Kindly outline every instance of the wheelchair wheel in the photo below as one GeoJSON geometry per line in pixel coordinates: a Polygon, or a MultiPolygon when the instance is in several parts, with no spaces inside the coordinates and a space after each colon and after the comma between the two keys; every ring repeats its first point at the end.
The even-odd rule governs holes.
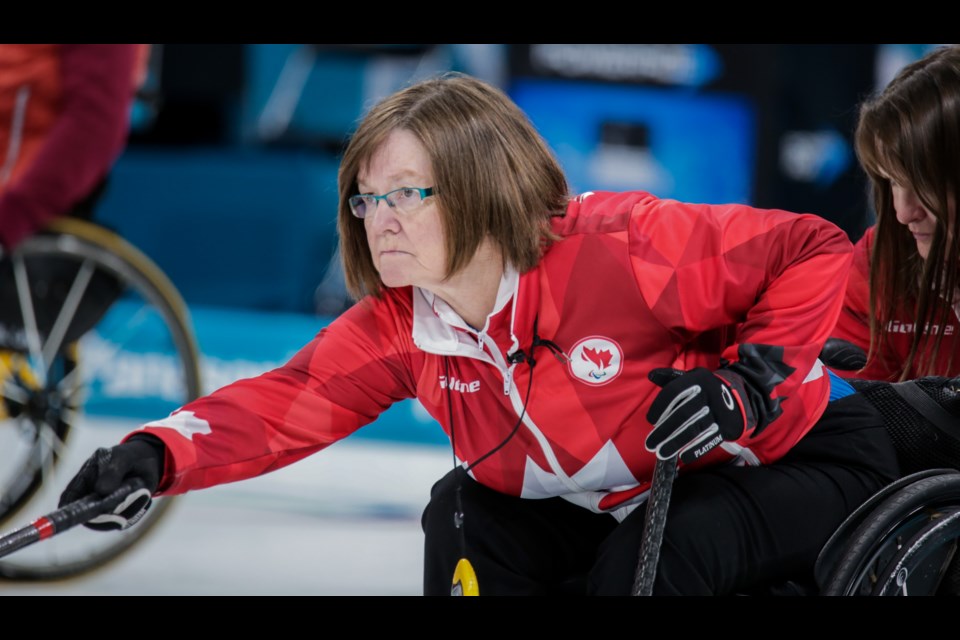
{"type": "Polygon", "coordinates": [[[847,551],[849,542],[863,522],[869,519],[873,511],[882,503],[897,492],[923,478],[952,472],[951,469],[942,468],[920,471],[901,478],[878,491],[849,515],[835,531],[824,545],[815,563],[814,572],[816,583],[821,585],[826,583],[830,577],[828,573],[837,565],[841,556],[847,551]]]}
{"type": "Polygon", "coordinates": [[[933,595],[937,592],[955,553],[956,541],[960,533],[960,473],[952,471],[920,479],[899,490],[882,502],[857,527],[821,590],[821,595],[933,595]]]}
{"type": "MultiPolygon", "coordinates": [[[[941,593],[941,584],[956,554],[958,537],[960,537],[960,505],[939,510],[936,517],[929,519],[924,526],[905,542],[893,560],[887,565],[879,576],[873,594],[880,596],[903,595],[933,595],[941,593]]],[[[954,591],[945,595],[957,595],[954,591]]]]}
{"type": "MultiPolygon", "coordinates": [[[[95,224],[73,219],[59,219],[46,231],[27,240],[0,263],[0,525],[11,531],[57,508],[60,491],[97,447],[117,444],[123,436],[147,422],[165,415],[201,394],[198,351],[186,307],[173,285],[148,257],[115,234],[95,224]]],[[[0,561],[0,579],[57,579],[89,571],[119,556],[151,530],[173,504],[172,498],[159,498],[138,524],[123,532],[94,532],[81,527],[11,554],[0,561]]]]}

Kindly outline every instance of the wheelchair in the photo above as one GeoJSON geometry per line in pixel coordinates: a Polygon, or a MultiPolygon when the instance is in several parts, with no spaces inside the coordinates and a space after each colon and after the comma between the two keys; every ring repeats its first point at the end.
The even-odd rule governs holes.
{"type": "Polygon", "coordinates": [[[881,489],[851,513],[824,544],[815,563],[812,584],[794,581],[762,587],[745,595],[770,596],[883,596],[960,595],[960,557],[957,552],[960,535],[960,378],[927,377],[899,383],[863,380],[848,380],[879,412],[895,447],[903,476],[881,489]]]}
{"type": "Polygon", "coordinates": [[[882,416],[896,448],[904,477],[879,491],[851,514],[825,544],[816,563],[814,572],[819,595],[838,596],[960,595],[960,559],[956,556],[960,535],[960,378],[927,377],[900,383],[850,380],[851,384],[874,405],[882,416]]]}
{"type": "MultiPolygon", "coordinates": [[[[0,256],[0,527],[12,530],[56,509],[61,490],[98,446],[111,446],[145,422],[163,415],[202,395],[198,349],[187,308],[175,287],[146,255],[104,227],[81,219],[64,217],[28,239],[6,256],[0,256]]],[[[0,579],[21,580],[59,579],[91,571],[121,556],[152,530],[174,504],[173,498],[158,498],[137,526],[107,535],[80,527],[67,536],[59,536],[0,560],[0,579]]]]}

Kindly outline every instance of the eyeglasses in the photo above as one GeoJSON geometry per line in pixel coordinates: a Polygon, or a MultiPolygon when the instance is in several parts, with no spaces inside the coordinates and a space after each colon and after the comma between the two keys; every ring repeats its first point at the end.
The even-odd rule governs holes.
{"type": "Polygon", "coordinates": [[[352,212],[356,217],[362,219],[375,211],[379,200],[383,200],[391,207],[403,213],[411,213],[421,206],[423,199],[434,195],[434,187],[426,188],[416,188],[407,187],[394,190],[382,195],[362,194],[351,196],[348,201],[352,212]]]}

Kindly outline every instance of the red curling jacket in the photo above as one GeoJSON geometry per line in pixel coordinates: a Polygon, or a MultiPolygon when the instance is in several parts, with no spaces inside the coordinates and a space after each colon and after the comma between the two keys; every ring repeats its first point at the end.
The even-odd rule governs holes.
{"type": "Polygon", "coordinates": [[[561,496],[581,506],[622,518],[647,494],[655,459],[643,446],[650,427],[644,416],[659,390],[647,377],[653,367],[717,368],[726,363],[773,374],[757,378],[778,411],[754,418],[770,422],[759,435],[717,447],[696,465],[734,460],[743,464],[766,464],[784,455],[817,421],[828,400],[829,382],[818,356],[839,312],[852,247],[841,230],[817,216],[734,205],[686,204],[636,193],[586,193],[571,201],[565,216],[554,219],[553,231],[561,237],[530,272],[504,274],[493,314],[479,333],[469,328],[447,304],[425,291],[410,287],[387,290],[381,299],[364,299],[324,329],[284,366],[255,378],[237,381],[141,429],[164,440],[168,454],[160,491],[171,494],[255,476],[307,457],[371,422],[396,400],[416,397],[454,440],[457,458],[468,466],[506,440],[506,444],[469,471],[479,482],[498,491],[527,498],[561,496]],[[517,357],[518,350],[534,357],[535,365],[517,357]]]}

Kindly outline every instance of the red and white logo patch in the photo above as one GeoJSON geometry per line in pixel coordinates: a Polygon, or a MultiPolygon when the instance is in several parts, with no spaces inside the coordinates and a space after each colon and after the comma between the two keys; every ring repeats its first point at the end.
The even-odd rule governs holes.
{"type": "Polygon", "coordinates": [[[570,353],[569,369],[571,374],[578,379],[588,384],[597,386],[606,384],[614,380],[622,371],[623,354],[619,344],[608,338],[600,336],[592,336],[583,339],[576,343],[570,353]]]}

